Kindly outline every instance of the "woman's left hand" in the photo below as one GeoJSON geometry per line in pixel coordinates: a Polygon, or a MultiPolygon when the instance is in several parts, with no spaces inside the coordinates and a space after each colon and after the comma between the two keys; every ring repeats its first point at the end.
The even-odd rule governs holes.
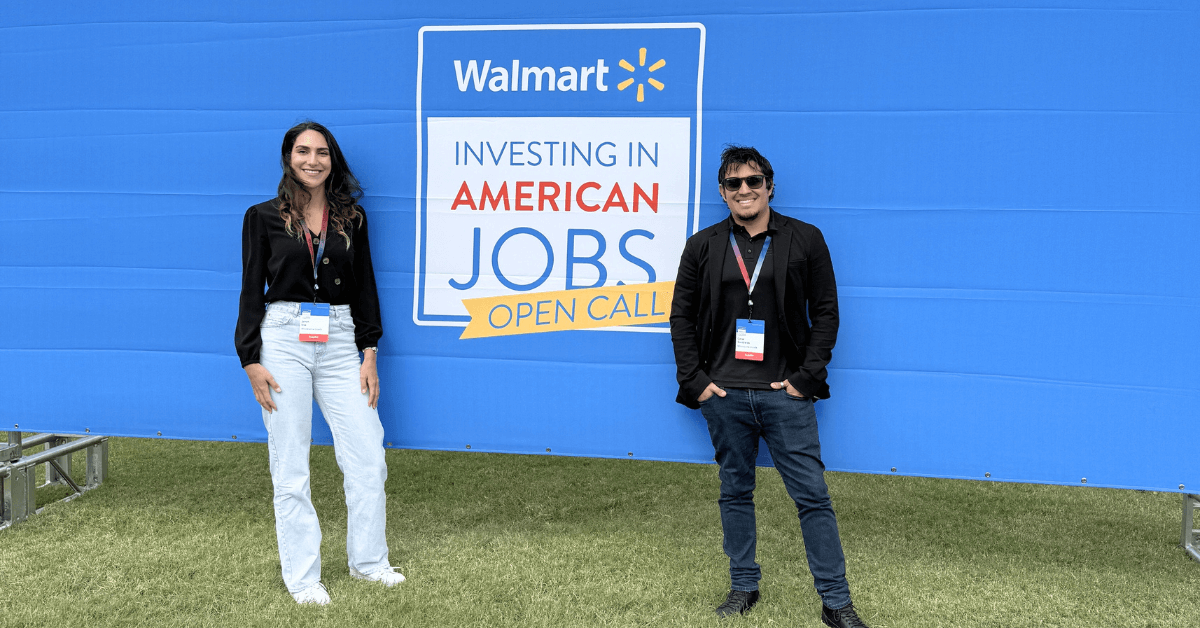
{"type": "Polygon", "coordinates": [[[379,395],[379,379],[377,373],[376,363],[377,355],[375,351],[368,350],[363,353],[363,359],[360,369],[360,384],[362,394],[369,394],[368,399],[368,406],[374,409],[377,409],[379,395]]]}

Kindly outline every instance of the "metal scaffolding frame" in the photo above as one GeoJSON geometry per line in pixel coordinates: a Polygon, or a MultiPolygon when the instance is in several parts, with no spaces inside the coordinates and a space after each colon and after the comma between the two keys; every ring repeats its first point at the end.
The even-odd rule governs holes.
{"type": "Polygon", "coordinates": [[[0,445],[0,530],[21,522],[40,511],[36,506],[36,465],[46,464],[45,481],[41,486],[64,485],[72,489],[72,494],[58,501],[70,501],[87,491],[99,487],[108,476],[108,436],[79,437],[56,434],[39,434],[23,439],[20,431],[8,431],[6,443],[0,445]],[[71,476],[71,453],[86,449],[86,465],[85,482],[81,487],[71,476]],[[26,456],[23,450],[44,445],[42,451],[26,456]]]}

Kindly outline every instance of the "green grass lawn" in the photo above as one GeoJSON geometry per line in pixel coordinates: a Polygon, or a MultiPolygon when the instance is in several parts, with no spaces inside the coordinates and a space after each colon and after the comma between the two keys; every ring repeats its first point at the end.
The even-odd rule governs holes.
{"type": "MultiPolygon", "coordinates": [[[[295,605],[279,574],[265,445],[116,439],[110,440],[110,477],[104,486],[68,504],[57,504],[0,534],[0,627],[35,626],[730,626],[821,626],[795,511],[774,469],[759,469],[758,509],[762,602],[741,619],[719,621],[710,610],[722,601],[729,582],[715,500],[719,486],[715,466],[640,461],[389,450],[388,524],[392,561],[409,579],[394,590],[349,578],[346,565],[344,503],[332,448],[314,447],[312,490],[324,532],[324,577],[334,601],[328,608],[295,605]]],[[[1178,549],[1181,499],[1175,494],[829,473],[828,480],[839,519],[855,603],[872,627],[1200,626],[1200,566],[1178,549]]],[[[39,489],[39,505],[68,494],[64,488],[39,489]]]]}

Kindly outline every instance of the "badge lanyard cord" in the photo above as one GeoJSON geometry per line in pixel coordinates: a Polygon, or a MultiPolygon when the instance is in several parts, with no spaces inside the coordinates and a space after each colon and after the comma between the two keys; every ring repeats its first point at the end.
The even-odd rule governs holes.
{"type": "MultiPolygon", "coordinates": [[[[319,238],[319,246],[314,256],[312,238],[309,230],[302,219],[300,220],[305,236],[313,267],[314,282],[318,279],[318,260],[323,258],[323,253],[326,245],[326,241],[328,221],[328,208],[326,207],[323,211],[320,235],[319,238]]],[[[314,283],[314,290],[318,284],[314,283]]]]}
{"type": "Polygon", "coordinates": [[[730,241],[741,273],[748,289],[749,318],[753,320],[753,306],[752,293],[759,277],[761,269],[771,241],[771,237],[767,235],[761,250],[753,272],[752,277],[748,272],[747,268],[736,242],[733,232],[731,230],[730,235],[730,241]]]}

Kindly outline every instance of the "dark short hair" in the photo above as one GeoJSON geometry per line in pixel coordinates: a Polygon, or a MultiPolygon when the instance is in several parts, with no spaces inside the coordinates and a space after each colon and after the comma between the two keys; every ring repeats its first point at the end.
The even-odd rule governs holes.
{"type": "MultiPolygon", "coordinates": [[[[718,184],[722,183],[727,172],[737,166],[746,164],[753,163],[765,177],[767,187],[773,186],[773,169],[770,163],[756,148],[752,147],[729,144],[724,147],[721,157],[722,161],[718,173],[718,184]]],[[[774,195],[773,188],[768,199],[773,199],[774,195]]]]}

